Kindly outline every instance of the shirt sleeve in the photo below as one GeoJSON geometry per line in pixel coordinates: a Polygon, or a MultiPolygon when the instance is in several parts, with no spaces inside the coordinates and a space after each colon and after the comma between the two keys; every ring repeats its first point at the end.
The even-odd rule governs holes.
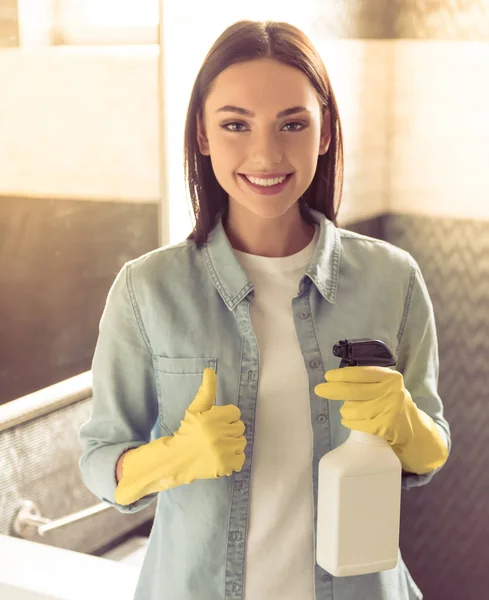
{"type": "MultiPolygon", "coordinates": [[[[449,424],[444,416],[444,407],[438,392],[439,364],[438,344],[433,306],[423,276],[417,263],[410,254],[411,268],[410,280],[406,297],[404,313],[398,335],[398,355],[397,368],[403,375],[405,386],[410,393],[416,406],[430,416],[434,421],[445,441],[450,454],[451,449],[451,436],[449,424]]],[[[416,474],[403,471],[402,476],[402,488],[407,490],[427,484],[443,466],[425,474],[416,474]]]]}
{"type": "Polygon", "coordinates": [[[80,427],[79,436],[83,449],[79,462],[82,478],[88,489],[100,499],[112,505],[123,513],[137,512],[151,504],[157,494],[151,494],[127,506],[116,503],[114,495],[117,484],[115,473],[118,459],[126,449],[138,447],[149,442],[152,430],[158,415],[158,405],[150,344],[148,337],[145,332],[132,285],[130,263],[126,263],[117,276],[109,291],[99,326],[99,333],[92,363],[93,393],[91,413],[88,421],[80,427]]]}

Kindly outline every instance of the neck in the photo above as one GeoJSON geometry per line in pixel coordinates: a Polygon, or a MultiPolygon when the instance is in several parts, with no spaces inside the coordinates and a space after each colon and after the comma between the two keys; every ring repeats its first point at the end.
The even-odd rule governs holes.
{"type": "Polygon", "coordinates": [[[315,232],[315,225],[305,222],[301,215],[298,204],[285,214],[275,218],[264,218],[241,207],[233,208],[231,202],[224,226],[227,236],[233,248],[239,251],[255,255],[267,257],[286,257],[297,253],[304,249],[312,240],[315,232]]]}

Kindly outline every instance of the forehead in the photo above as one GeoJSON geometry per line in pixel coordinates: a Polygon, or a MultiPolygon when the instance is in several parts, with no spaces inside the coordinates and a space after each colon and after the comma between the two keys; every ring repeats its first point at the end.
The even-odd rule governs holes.
{"type": "Polygon", "coordinates": [[[314,88],[306,75],[298,69],[269,59],[262,59],[233,65],[221,72],[214,82],[206,103],[208,109],[215,110],[223,104],[232,104],[252,109],[257,108],[261,104],[285,107],[299,105],[307,106],[312,109],[318,104],[314,88]]]}

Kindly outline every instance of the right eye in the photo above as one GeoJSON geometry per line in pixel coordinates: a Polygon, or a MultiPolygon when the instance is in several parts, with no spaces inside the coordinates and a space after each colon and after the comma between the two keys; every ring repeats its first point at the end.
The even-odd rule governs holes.
{"type": "Polygon", "coordinates": [[[220,127],[227,131],[236,132],[243,131],[241,130],[235,130],[229,129],[230,126],[235,125],[236,125],[240,127],[245,125],[242,123],[237,122],[234,122],[223,125],[220,127]]]}

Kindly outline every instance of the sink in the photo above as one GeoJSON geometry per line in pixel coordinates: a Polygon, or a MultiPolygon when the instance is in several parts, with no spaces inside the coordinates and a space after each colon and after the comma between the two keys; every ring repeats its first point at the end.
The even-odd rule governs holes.
{"type": "Polygon", "coordinates": [[[87,600],[106,600],[111,597],[120,600],[132,600],[139,576],[140,566],[145,550],[145,543],[141,539],[125,546],[117,555],[117,547],[102,557],[98,557],[11,536],[0,535],[0,599],[5,600],[87,600]]]}

